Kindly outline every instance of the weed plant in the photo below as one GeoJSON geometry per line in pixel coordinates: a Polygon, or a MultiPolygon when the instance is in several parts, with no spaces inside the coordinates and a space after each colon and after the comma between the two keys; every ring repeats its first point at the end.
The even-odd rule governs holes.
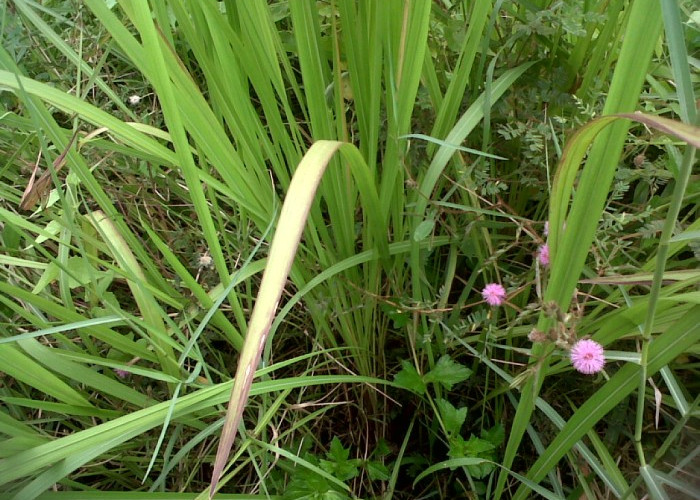
{"type": "Polygon", "coordinates": [[[698,182],[694,153],[700,142],[696,103],[700,11],[686,0],[379,1],[5,0],[2,4],[0,155],[0,499],[96,498],[252,498],[698,498],[697,359],[700,336],[698,182]]]}

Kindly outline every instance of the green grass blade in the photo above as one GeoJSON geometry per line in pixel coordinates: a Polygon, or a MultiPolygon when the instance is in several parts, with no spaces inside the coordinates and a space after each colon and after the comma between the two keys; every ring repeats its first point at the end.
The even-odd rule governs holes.
{"type": "Polygon", "coordinates": [[[25,383],[52,397],[67,404],[86,407],[93,406],[81,394],[58,378],[55,374],[33,360],[14,345],[4,344],[0,346],[0,365],[8,376],[25,383]]]}
{"type": "Polygon", "coordinates": [[[697,124],[697,111],[693,88],[688,61],[688,54],[684,38],[684,30],[680,16],[680,4],[674,0],[661,0],[661,8],[664,22],[666,39],[668,45],[675,85],[680,106],[680,113],[684,123],[697,124]]]}
{"type": "MultiPolygon", "coordinates": [[[[494,0],[484,0],[472,4],[467,31],[454,74],[437,114],[431,133],[435,137],[443,137],[448,134],[450,126],[455,120],[472,73],[472,69],[487,23],[489,14],[492,10],[494,0]]],[[[435,150],[433,147],[429,147],[429,151],[435,150]]]]}
{"type": "Polygon", "coordinates": [[[0,338],[0,344],[10,343],[25,339],[46,336],[68,331],[91,328],[98,325],[119,325],[124,324],[124,320],[118,316],[106,316],[85,320],[70,324],[66,324],[54,327],[41,329],[36,331],[18,335],[0,338]]]}

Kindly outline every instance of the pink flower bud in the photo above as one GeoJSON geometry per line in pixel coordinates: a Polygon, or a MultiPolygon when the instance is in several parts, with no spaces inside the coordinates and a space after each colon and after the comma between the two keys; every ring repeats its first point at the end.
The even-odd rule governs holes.
{"type": "Polygon", "coordinates": [[[492,306],[499,306],[503,304],[505,300],[506,296],[506,292],[505,288],[501,285],[497,283],[491,283],[486,285],[482,292],[482,296],[487,303],[492,306]]]}
{"type": "Polygon", "coordinates": [[[594,374],[599,372],[603,369],[605,362],[604,350],[601,344],[591,339],[584,339],[576,342],[571,349],[570,354],[571,361],[575,369],[580,372],[586,374],[594,374]]]}

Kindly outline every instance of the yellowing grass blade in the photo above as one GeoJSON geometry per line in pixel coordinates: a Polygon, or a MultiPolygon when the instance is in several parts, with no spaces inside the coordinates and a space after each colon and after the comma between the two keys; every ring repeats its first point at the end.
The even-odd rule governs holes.
{"type": "Polygon", "coordinates": [[[634,113],[620,114],[616,115],[636,121],[637,121],[657,130],[682,140],[696,148],[700,148],[700,128],[696,126],[678,121],[658,116],[646,114],[639,112],[634,113]]]}
{"type": "Polygon", "coordinates": [[[622,113],[600,117],[580,128],[569,141],[563,153],[559,168],[555,176],[554,183],[555,187],[552,191],[550,222],[551,229],[550,240],[550,252],[555,255],[563,237],[561,229],[566,221],[569,204],[574,184],[583,160],[592,142],[603,129],[614,122],[624,119],[632,120],[646,125],[663,133],[684,141],[693,146],[700,148],[700,128],[674,120],[638,112],[633,113],[622,113]]]}
{"type": "Polygon", "coordinates": [[[256,368],[260,361],[270,328],[294,258],[318,186],[328,164],[334,154],[341,148],[344,157],[351,165],[366,212],[372,218],[369,222],[381,255],[388,256],[388,247],[386,236],[382,236],[383,219],[379,211],[379,202],[375,187],[370,181],[371,175],[367,166],[354,146],[334,141],[318,141],[309,150],[300,163],[291,181],[281,212],[258,294],[237,368],[225,422],[215,460],[210,489],[210,498],[213,496],[231,450],[250,390],[256,368]]]}
{"type": "MultiPolygon", "coordinates": [[[[107,244],[114,258],[125,272],[128,285],[143,317],[145,324],[151,327],[149,331],[160,365],[165,373],[176,379],[180,379],[180,370],[168,338],[160,307],[152,294],[146,285],[147,281],[139,263],[126,241],[113,221],[100,209],[88,214],[88,219],[100,233],[107,244]]],[[[175,388],[174,384],[169,384],[171,391],[175,388]]]]}

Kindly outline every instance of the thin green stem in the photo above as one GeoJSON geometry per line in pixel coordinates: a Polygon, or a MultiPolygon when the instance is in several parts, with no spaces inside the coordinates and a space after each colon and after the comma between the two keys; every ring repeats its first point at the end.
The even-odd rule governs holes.
{"type": "Polygon", "coordinates": [[[649,346],[652,341],[652,335],[653,325],[668,254],[670,242],[677,219],[680,212],[694,161],[696,148],[688,145],[685,151],[667,215],[661,234],[651,290],[649,295],[649,299],[646,318],[642,332],[643,341],[641,357],[641,368],[638,396],[634,440],[641,466],[646,466],[646,461],[641,442],[643,427],[643,419],[645,403],[645,387],[647,376],[647,369],[649,357],[649,346]]]}

